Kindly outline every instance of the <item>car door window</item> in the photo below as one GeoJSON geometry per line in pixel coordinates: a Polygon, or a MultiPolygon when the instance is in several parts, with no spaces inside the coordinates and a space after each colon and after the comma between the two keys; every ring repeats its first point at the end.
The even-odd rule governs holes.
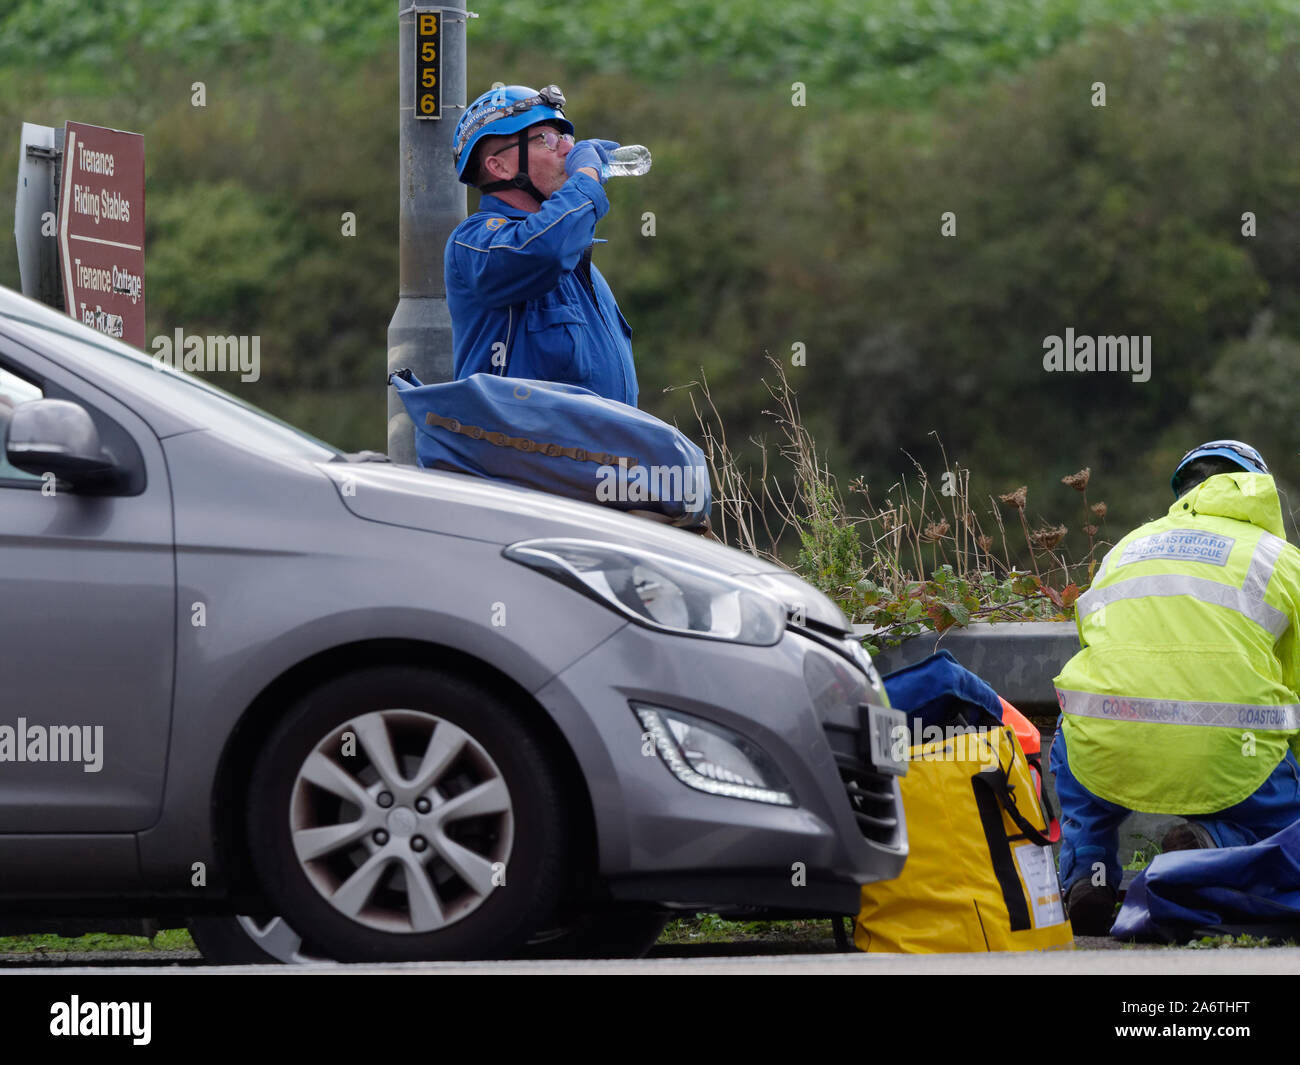
{"type": "MultiPolygon", "coordinates": [[[[0,366],[0,444],[6,440],[9,420],[13,410],[24,403],[43,398],[43,392],[38,386],[14,374],[0,366]]],[[[0,488],[7,482],[28,482],[41,480],[38,476],[17,469],[9,463],[2,447],[0,447],[0,488]]]]}

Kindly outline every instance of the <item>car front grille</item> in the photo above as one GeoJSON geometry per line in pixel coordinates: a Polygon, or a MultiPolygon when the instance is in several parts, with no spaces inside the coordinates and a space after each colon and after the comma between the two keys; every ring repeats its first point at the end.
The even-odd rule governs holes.
{"type": "Polygon", "coordinates": [[[897,845],[899,837],[899,813],[896,802],[892,777],[869,770],[854,770],[841,767],[840,774],[862,836],[886,846],[897,845]]]}
{"type": "Polygon", "coordinates": [[[895,848],[901,845],[902,803],[896,799],[896,791],[892,776],[878,772],[859,754],[859,731],[837,725],[825,724],[824,729],[836,761],[841,780],[860,832],[867,839],[886,847],[895,848]]]}

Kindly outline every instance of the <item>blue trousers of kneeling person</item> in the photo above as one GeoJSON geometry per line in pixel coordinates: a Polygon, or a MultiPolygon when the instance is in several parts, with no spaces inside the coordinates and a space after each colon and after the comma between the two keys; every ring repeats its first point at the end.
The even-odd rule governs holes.
{"type": "MultiPolygon", "coordinates": [[[[1097,863],[1105,867],[1106,883],[1118,889],[1123,875],[1118,856],[1120,825],[1134,811],[1091,794],[1070,772],[1064,734],[1058,717],[1056,733],[1051,746],[1050,765],[1061,810],[1062,841],[1059,857],[1059,879],[1063,894],[1075,881],[1092,877],[1097,863]]],[[[1188,815],[1186,819],[1202,825],[1220,847],[1249,845],[1260,841],[1300,819],[1300,764],[1291,750],[1253,795],[1230,807],[1211,814],[1188,815]]]]}

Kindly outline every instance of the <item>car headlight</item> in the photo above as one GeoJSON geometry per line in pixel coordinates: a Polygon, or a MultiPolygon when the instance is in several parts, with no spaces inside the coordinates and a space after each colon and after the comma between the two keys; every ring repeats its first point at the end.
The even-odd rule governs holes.
{"type": "Polygon", "coordinates": [[[632,707],[662,760],[678,780],[690,787],[711,794],[787,806],[794,806],[794,797],[783,777],[763,750],[737,733],[680,712],[634,703],[632,707]]]}
{"type": "Polygon", "coordinates": [[[785,627],[785,610],[779,601],[739,580],[699,566],[636,549],[606,543],[571,539],[544,539],[518,542],[504,549],[504,556],[542,572],[621,612],[635,622],[663,631],[761,646],[779,643],[785,627]]]}

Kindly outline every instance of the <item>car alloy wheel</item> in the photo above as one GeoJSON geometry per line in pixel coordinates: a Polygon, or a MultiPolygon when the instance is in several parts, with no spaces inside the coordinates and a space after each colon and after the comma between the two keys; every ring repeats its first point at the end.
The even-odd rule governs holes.
{"type": "Polygon", "coordinates": [[[480,743],[458,726],[435,715],[407,709],[387,709],[354,717],[323,737],[299,768],[293,788],[290,818],[294,851],[306,878],[336,910],[357,923],[383,932],[433,932],[461,920],[484,904],[509,858],[515,827],[511,797],[499,767],[480,743]]]}
{"type": "Polygon", "coordinates": [[[458,675],[409,666],[376,666],[337,677],[299,699],[267,737],[252,773],[246,810],[249,850],[269,913],[281,915],[302,941],[297,953],[349,962],[506,956],[555,923],[574,861],[570,790],[557,740],[527,706],[458,675]]]}

